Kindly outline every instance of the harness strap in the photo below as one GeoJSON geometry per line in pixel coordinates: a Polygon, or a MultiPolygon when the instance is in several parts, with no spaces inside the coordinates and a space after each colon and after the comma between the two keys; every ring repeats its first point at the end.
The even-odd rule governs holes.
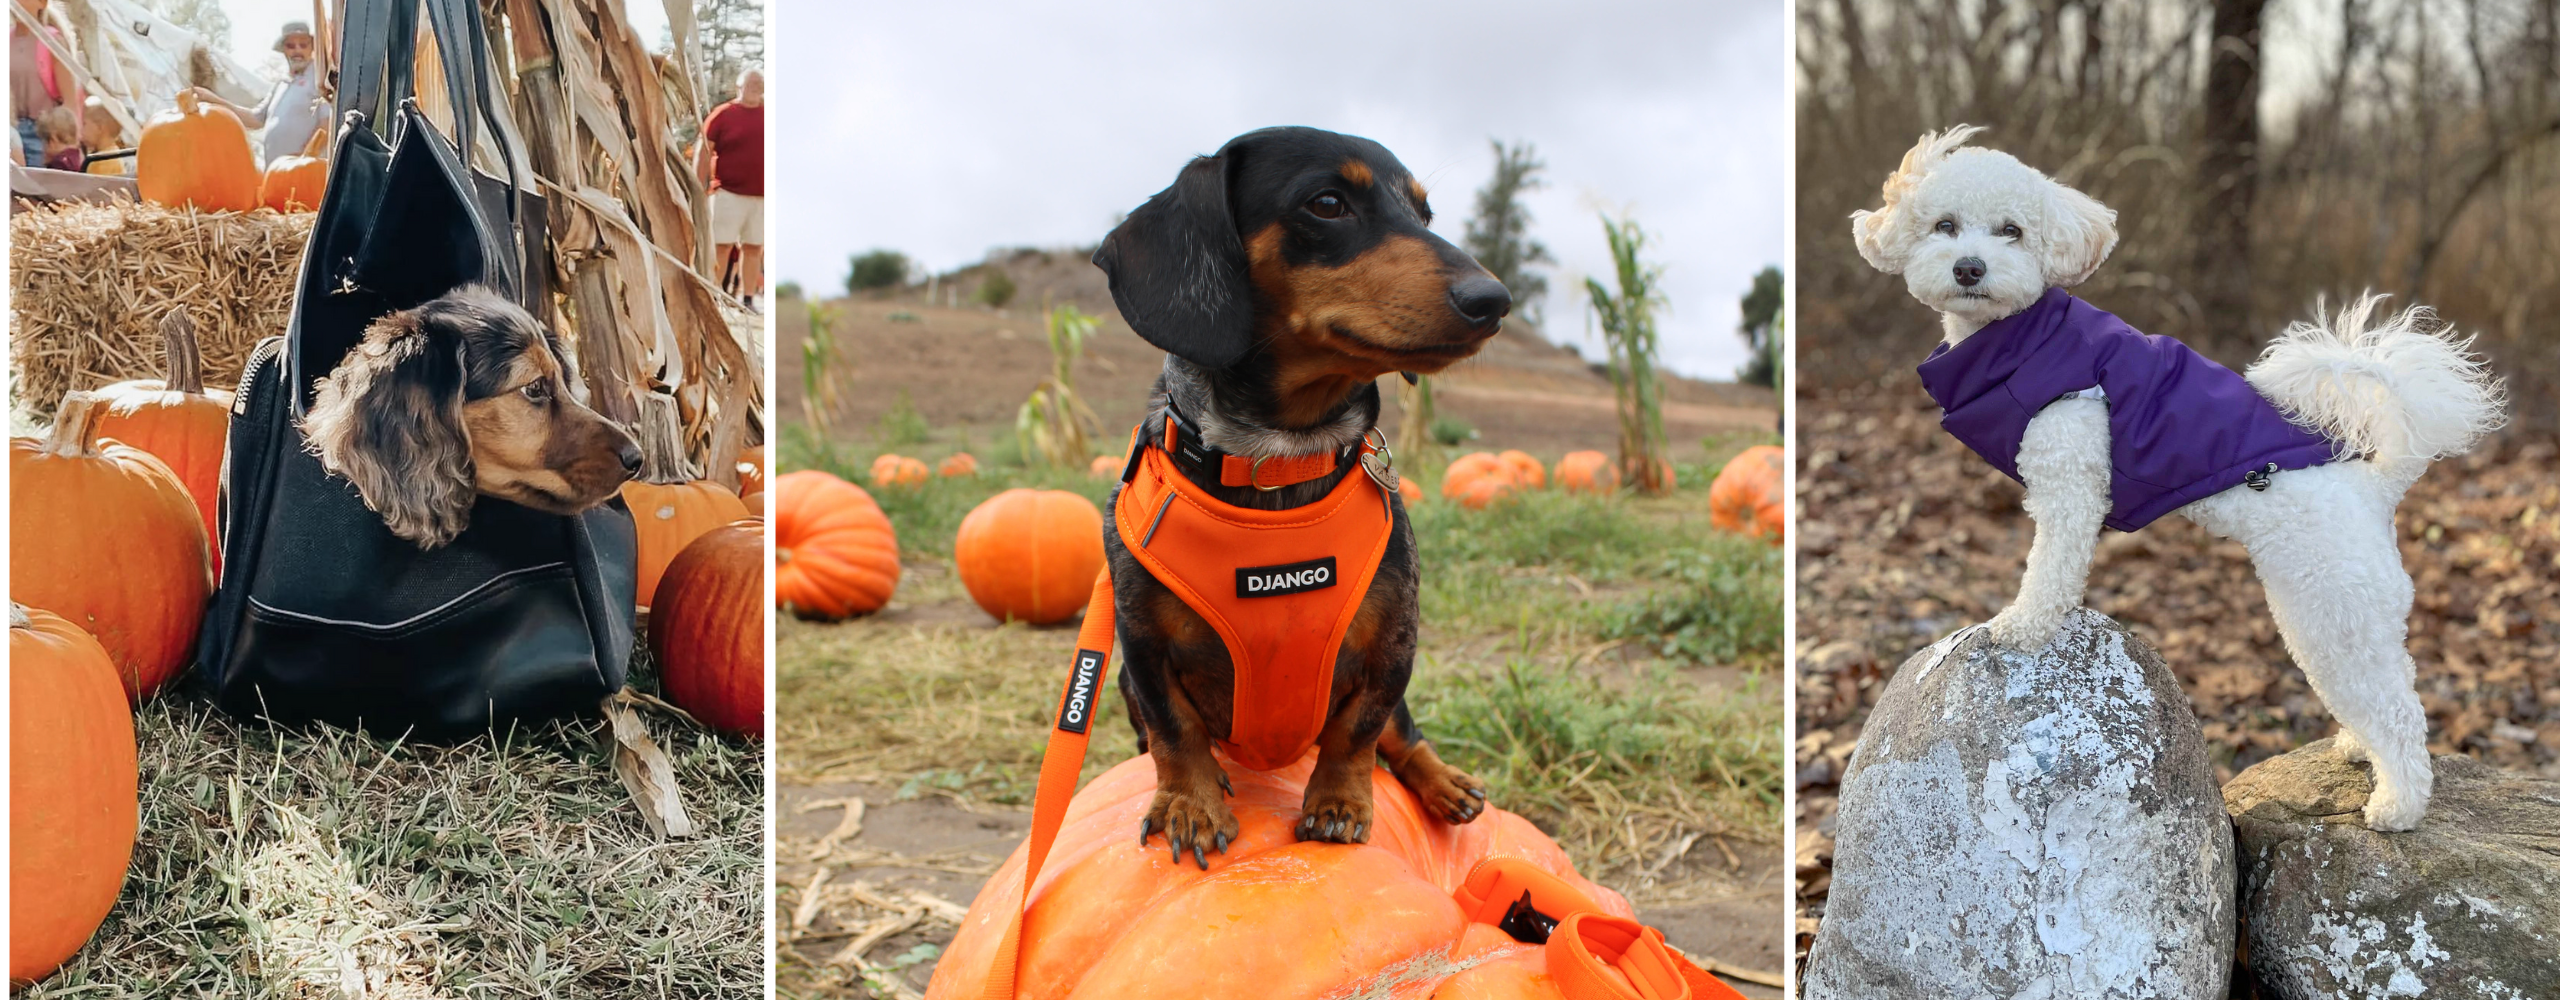
{"type": "Polygon", "coordinates": [[[1071,671],[1061,693],[1058,715],[1044,752],[1035,798],[1032,827],[1027,841],[1020,904],[1011,912],[990,973],[985,982],[986,1000],[1011,1000],[1015,995],[1024,917],[1044,861],[1060,831],[1087,754],[1090,723],[1115,636],[1115,614],[1110,574],[1107,568],[1097,576],[1079,634],[1071,671]]]}
{"type": "MultiPolygon", "coordinates": [[[[1168,401],[1160,442],[1177,466],[1196,478],[1213,480],[1228,488],[1249,486],[1266,491],[1318,480],[1337,472],[1349,461],[1356,461],[1362,449],[1356,444],[1337,452],[1279,457],[1256,457],[1233,454],[1207,444],[1202,429],[1168,401]]],[[[1137,465],[1134,449],[1130,467],[1137,465]]],[[[1150,442],[1139,441],[1141,447],[1150,442]]]]}

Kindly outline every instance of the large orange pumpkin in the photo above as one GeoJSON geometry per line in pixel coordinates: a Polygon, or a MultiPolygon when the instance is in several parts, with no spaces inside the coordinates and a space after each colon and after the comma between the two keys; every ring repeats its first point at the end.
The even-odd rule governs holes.
{"type": "Polygon", "coordinates": [[[1729,461],[1712,482],[1708,498],[1712,526],[1725,531],[1763,535],[1775,543],[1784,539],[1784,450],[1778,446],[1764,445],[1751,447],[1729,461]]]}
{"type": "Polygon", "coordinates": [[[870,470],[870,477],[876,486],[910,486],[924,484],[930,477],[930,470],[920,459],[885,453],[876,458],[870,470]]]}
{"type": "Polygon", "coordinates": [[[978,462],[970,453],[960,452],[949,456],[940,463],[937,471],[940,476],[947,478],[975,475],[978,471],[978,462]]]}
{"type": "Polygon", "coordinates": [[[1501,452],[1497,457],[1511,473],[1516,485],[1523,488],[1544,488],[1547,483],[1547,474],[1543,465],[1526,452],[1514,449],[1501,452]]]}
{"type": "Polygon", "coordinates": [[[737,466],[740,482],[738,493],[742,496],[763,492],[766,482],[765,458],[763,445],[744,449],[740,454],[737,466]]]}
{"type": "Polygon", "coordinates": [[[775,598],[779,606],[799,617],[830,620],[877,611],[889,601],[901,575],[898,545],[889,520],[864,489],[817,469],[783,473],[773,481],[773,527],[776,552],[775,598]]]}
{"type": "Polygon", "coordinates": [[[1121,455],[1103,455],[1095,457],[1089,465],[1089,474],[1098,479],[1119,479],[1125,470],[1126,457],[1121,455]]]}
{"type": "Polygon", "coordinates": [[[229,413],[234,394],[229,390],[206,390],[203,384],[200,346],[192,323],[183,309],[171,312],[162,324],[167,378],[116,382],[95,391],[104,406],[91,427],[90,441],[109,437],[159,458],[179,480],[200,512],[208,540],[210,563],[218,577],[220,562],[217,514],[219,487],[224,463],[229,413]]]}
{"type": "MultiPolygon", "coordinates": [[[[1171,858],[1161,834],[1142,844],[1132,835],[1152,802],[1156,769],[1144,756],[1118,764],[1076,794],[1041,872],[1022,929],[1015,995],[1025,1000],[1083,997],[1173,998],[1254,997],[1282,1000],[1336,996],[1560,998],[1540,951],[1482,923],[1471,923],[1459,893],[1489,858],[1514,858],[1581,896],[1594,912],[1581,919],[1633,918],[1633,910],[1619,894],[1581,878],[1561,848],[1521,817],[1493,807],[1468,824],[1453,827],[1426,815],[1415,798],[1382,768],[1371,771],[1376,818],[1367,844],[1300,843],[1294,834],[1313,754],[1287,768],[1261,773],[1224,761],[1240,835],[1201,872],[1189,858],[1171,858]]],[[[1021,907],[1025,850],[1019,846],[987,882],[937,964],[928,1000],[973,1000],[980,996],[1010,915],[1021,907]]]]}
{"type": "Polygon", "coordinates": [[[11,801],[9,979],[24,982],[48,975],[81,948],[111,911],[126,874],[137,829],[137,750],[130,708],[108,654],[94,638],[56,615],[12,603],[9,628],[10,768],[11,801]]]}
{"type": "Polygon", "coordinates": [[[1478,479],[1488,477],[1508,483],[1513,479],[1513,470],[1499,458],[1491,453],[1479,451],[1470,453],[1452,461],[1445,471],[1441,487],[1443,497],[1454,499],[1462,497],[1478,479]]]}
{"type": "Polygon", "coordinates": [[[1587,493],[1611,493],[1618,488],[1619,474],[1615,465],[1604,452],[1585,450],[1570,453],[1560,459],[1555,468],[1554,477],[1557,484],[1568,492],[1587,493]]]}
{"type": "Polygon", "coordinates": [[[742,736],[762,736],[764,715],[763,590],[763,521],[752,517],[713,529],[699,536],[668,564],[653,595],[647,640],[660,670],[662,688],[668,700],[711,727],[742,736]]]}
{"type": "Polygon", "coordinates": [[[200,102],[191,89],[180,89],[176,97],[176,106],[153,117],[142,129],[135,164],[138,191],[145,201],[173,207],[189,206],[208,211],[248,211],[258,206],[262,172],[242,125],[230,110],[200,102]]]}
{"type": "Polygon", "coordinates": [[[697,537],[710,530],[750,515],[738,494],[714,482],[688,478],[681,469],[683,454],[676,402],[671,396],[653,395],[644,400],[640,444],[645,459],[640,477],[623,485],[620,490],[637,526],[638,596],[653,596],[667,564],[697,537]]]}
{"type": "Polygon", "coordinates": [[[133,703],[137,705],[192,660],[193,646],[211,583],[205,526],[193,501],[167,465],[145,452],[112,440],[93,442],[90,427],[104,407],[93,393],[67,393],[48,437],[12,439],[10,463],[10,599],[54,612],[93,635],[107,651],[133,703]]]}
{"type": "Polygon", "coordinates": [[[1472,510],[1482,510],[1512,493],[1516,487],[1512,480],[1502,476],[1486,475],[1471,479],[1464,490],[1456,497],[1462,507],[1472,510]]]}
{"type": "Polygon", "coordinates": [[[262,176],[259,199],[265,207],[281,212],[315,211],[320,204],[330,166],[323,154],[330,132],[324,127],[316,130],[300,154],[281,157],[268,164],[262,176]]]}
{"type": "Polygon", "coordinates": [[[1082,495],[1062,491],[1017,488],[1005,491],[979,505],[962,522],[955,542],[954,559],[958,574],[976,604],[998,620],[1020,620],[1043,626],[1072,618],[1085,606],[1104,563],[1101,512],[1082,495]]]}

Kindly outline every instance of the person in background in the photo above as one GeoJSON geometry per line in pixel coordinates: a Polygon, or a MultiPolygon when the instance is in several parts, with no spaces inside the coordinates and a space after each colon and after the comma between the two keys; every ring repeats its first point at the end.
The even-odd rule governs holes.
{"type": "Polygon", "coordinates": [[[267,128],[262,140],[262,165],[285,156],[298,155],[330,113],[330,105],[321,95],[320,74],[314,58],[316,39],[307,21],[287,21],[274,48],[286,58],[289,76],[275,85],[261,103],[250,109],[229,102],[207,88],[195,88],[199,100],[232,110],[247,129],[267,128]]]}
{"type": "Polygon", "coordinates": [[[761,258],[763,221],[764,121],[762,110],[765,83],[759,70],[750,69],[740,74],[736,98],[715,108],[703,123],[693,162],[696,173],[711,189],[710,213],[715,259],[725,263],[733,252],[738,256],[740,300],[752,311],[758,309],[757,298],[762,286],[761,258]]]}
{"type": "MultiPolygon", "coordinates": [[[[118,148],[121,126],[109,111],[103,98],[91,94],[84,103],[84,111],[81,146],[85,154],[92,156],[103,151],[118,148]]],[[[129,173],[128,166],[129,157],[87,161],[85,169],[90,174],[123,176],[129,173]]]]}
{"type": "Polygon", "coordinates": [[[43,165],[50,169],[72,172],[81,172],[85,164],[85,155],[79,143],[80,131],[79,117],[67,106],[58,106],[45,112],[38,121],[44,148],[43,165]]]}
{"type": "MultiPolygon", "coordinates": [[[[80,106],[85,98],[71,72],[57,65],[50,49],[21,22],[12,17],[9,62],[13,106],[20,149],[18,161],[30,166],[44,164],[47,150],[37,122],[48,112],[59,108],[80,106]]],[[[10,0],[41,24],[50,6],[49,0],[10,0]]],[[[60,30],[49,25],[44,30],[57,41],[62,40],[60,30]]]]}

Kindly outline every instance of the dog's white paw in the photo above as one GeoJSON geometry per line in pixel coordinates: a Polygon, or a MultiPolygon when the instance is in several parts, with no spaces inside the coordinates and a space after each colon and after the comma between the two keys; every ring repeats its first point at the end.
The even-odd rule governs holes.
{"type": "Polygon", "coordinates": [[[2333,746],[2345,760],[2360,763],[2370,761],[2371,751],[2353,731],[2342,727],[2334,741],[2333,746]]]}
{"type": "Polygon", "coordinates": [[[1991,638],[2001,646],[2021,652],[2035,652],[2043,650],[2051,641],[2062,622],[2065,614],[2030,610],[2014,605],[1995,616],[1987,625],[1991,638]]]}
{"type": "Polygon", "coordinates": [[[2416,829],[2424,817],[2427,806],[2427,795],[2410,789],[2393,787],[2379,782],[2363,810],[2368,828],[2377,832],[2403,832],[2416,829]]]}

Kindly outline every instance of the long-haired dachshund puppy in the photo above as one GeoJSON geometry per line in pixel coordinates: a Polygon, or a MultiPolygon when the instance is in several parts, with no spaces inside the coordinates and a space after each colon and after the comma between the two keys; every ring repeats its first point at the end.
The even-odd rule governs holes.
{"type": "Polygon", "coordinates": [[[2336,745],[2351,759],[2372,761],[2376,785],[2362,812],[2371,830],[2412,830],[2424,815],[2433,784],[2424,716],[2404,635],[2414,593],[2393,529],[2396,504],[2434,459],[2461,453],[2501,422],[2502,386],[2423,306],[2383,317],[2377,295],[2286,329],[2242,377],[2168,338],[2146,335],[2063,291],[2094,274],[2116,244],[2115,212],[2000,151],[1961,147],[1979,129],[1963,125],[1921,138],[1883,188],[1883,207],[1852,216],[1857,247],[1875,268],[1902,276],[1910,293],[1942,315],[1943,343],[1920,368],[1921,381],[1945,411],[1944,427],[2025,488],[2024,508],[2037,527],[2016,600],[1987,624],[1993,640],[2017,650],[2042,650],[2082,602],[2101,524],[2130,532],[2171,511],[2248,548],[2288,652],[2343,728],[2336,745]]]}
{"type": "Polygon", "coordinates": [[[633,436],[575,399],[552,333],[529,313],[486,287],[466,286],[413,308],[386,315],[368,327],[361,342],[322,381],[300,428],[326,470],[347,479],[394,534],[431,550],[465,530],[476,497],[483,494],[552,513],[574,514],[604,503],[638,470],[642,456],[633,436]]]}
{"type": "MultiPolygon", "coordinates": [[[[1497,332],[1512,303],[1506,289],[1469,255],[1432,233],[1426,191],[1389,151],[1374,141],[1302,127],[1250,132],[1184,167],[1171,187],[1155,195],[1110,232],[1093,257],[1131,329],[1168,353],[1139,434],[1162,442],[1170,418],[1188,443],[1178,458],[1185,477],[1218,500],[1246,509],[1285,510],[1317,502],[1361,467],[1354,448],[1376,426],[1382,401],[1374,380],[1393,373],[1435,373],[1474,354],[1497,332]],[[1214,472],[1226,455],[1251,460],[1345,455],[1327,476],[1275,489],[1228,485],[1214,472]]],[[[1418,619],[1418,570],[1411,530],[1389,488],[1395,514],[1383,559],[1340,647],[1297,835],[1302,841],[1365,842],[1372,822],[1371,771],[1380,761],[1440,819],[1461,824],[1479,815],[1486,795],[1481,782],[1443,762],[1418,731],[1403,698],[1414,659],[1418,619]]],[[[1235,719],[1233,663],[1219,633],[1135,558],[1113,519],[1105,519],[1105,538],[1124,660],[1118,677],[1141,750],[1155,761],[1159,785],[1140,834],[1164,833],[1176,856],[1224,850],[1239,828],[1223,797],[1227,777],[1209,752],[1235,719]]]]}

